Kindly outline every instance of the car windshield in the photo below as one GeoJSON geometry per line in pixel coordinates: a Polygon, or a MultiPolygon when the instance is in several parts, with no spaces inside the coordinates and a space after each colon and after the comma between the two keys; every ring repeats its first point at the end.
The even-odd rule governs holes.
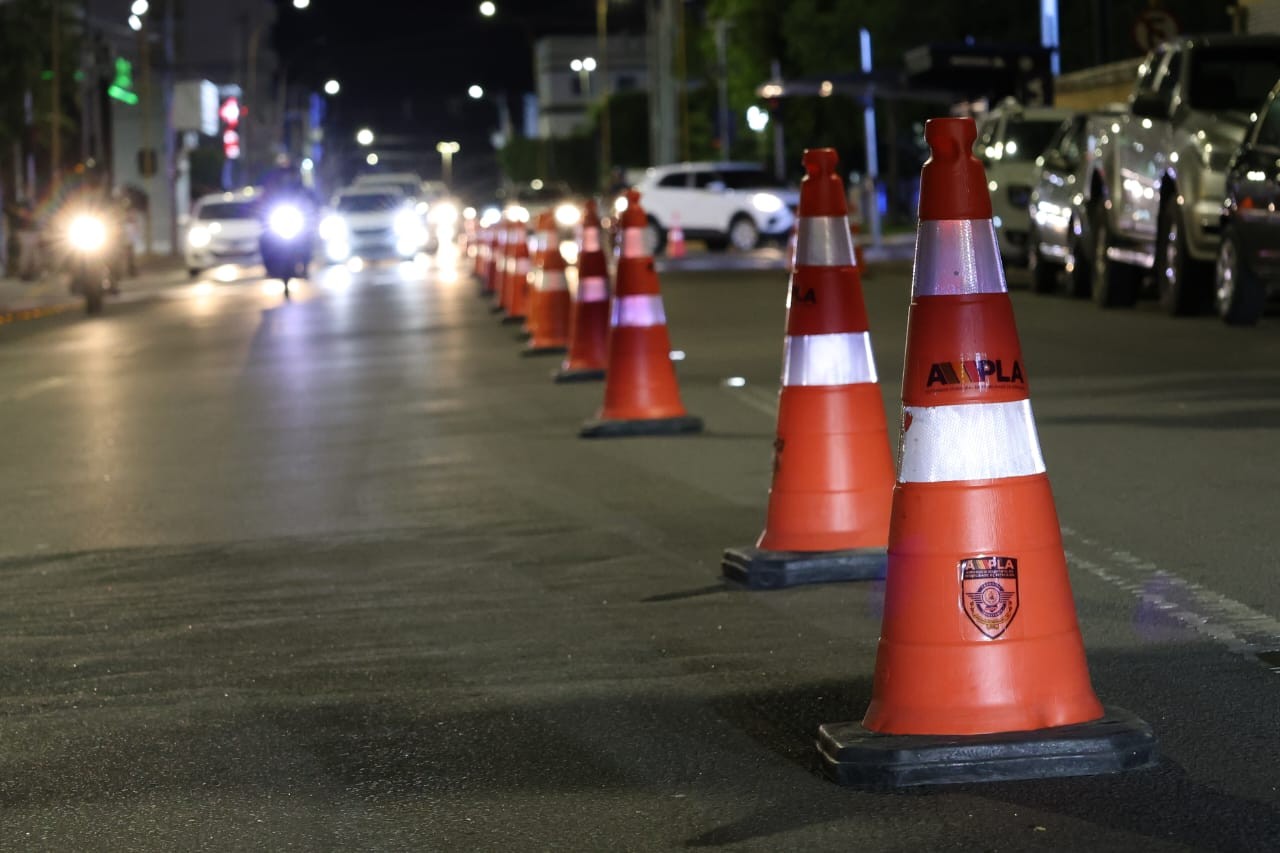
{"type": "Polygon", "coordinates": [[[1221,47],[1212,49],[1202,48],[1194,52],[1188,83],[1188,107],[1202,111],[1254,111],[1261,105],[1280,76],[1280,51],[1270,48],[1221,47]]]}
{"type": "Polygon", "coordinates": [[[386,211],[398,207],[404,203],[405,199],[401,195],[389,193],[385,194],[362,193],[342,196],[338,199],[336,209],[341,212],[352,213],[365,213],[386,211]]]}
{"type": "Polygon", "coordinates": [[[1044,152],[1062,123],[1062,117],[1049,119],[1036,119],[1010,118],[1007,123],[1001,158],[1004,162],[1026,162],[1033,161],[1044,152]]]}
{"type": "Polygon", "coordinates": [[[243,220],[256,219],[258,215],[257,206],[251,202],[221,202],[202,205],[197,211],[195,216],[197,220],[208,221],[243,220]]]}
{"type": "Polygon", "coordinates": [[[755,170],[743,169],[741,170],[725,170],[720,173],[724,183],[728,189],[749,189],[773,186],[778,183],[762,170],[755,170]]]}

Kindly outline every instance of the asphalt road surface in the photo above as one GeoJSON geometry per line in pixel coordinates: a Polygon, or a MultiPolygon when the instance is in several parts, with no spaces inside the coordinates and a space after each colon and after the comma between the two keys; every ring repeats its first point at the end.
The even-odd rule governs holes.
{"type": "MultiPolygon", "coordinates": [[[[0,515],[0,848],[15,850],[869,850],[1280,850],[1280,673],[1280,523],[1280,317],[1250,331],[1014,291],[1014,300],[1040,437],[1057,499],[1092,676],[1100,698],[1146,718],[1162,741],[1158,767],[1118,776],[867,793],[840,788],[815,773],[813,739],[819,724],[860,718],[868,702],[884,585],[858,582],[753,594],[720,582],[720,551],[755,540],[764,519],[787,281],[780,271],[667,271],[662,282],[685,403],[708,424],[702,437],[582,441],[575,432],[600,404],[600,385],[553,386],[550,359],[520,358],[512,327],[497,324],[465,276],[436,263],[331,271],[285,299],[258,279],[182,286],[88,319],[72,314],[0,328],[0,436],[6,456],[0,515]]],[[[910,265],[874,267],[865,284],[889,421],[897,420],[910,265]]]]}

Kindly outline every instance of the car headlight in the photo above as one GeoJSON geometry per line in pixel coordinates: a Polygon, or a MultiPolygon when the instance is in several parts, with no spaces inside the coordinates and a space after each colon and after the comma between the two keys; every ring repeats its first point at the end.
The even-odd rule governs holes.
{"type": "Polygon", "coordinates": [[[431,221],[437,224],[449,226],[456,224],[459,218],[459,214],[457,206],[450,202],[438,202],[432,209],[431,216],[431,221]]]}
{"type": "Polygon", "coordinates": [[[81,214],[72,219],[68,228],[68,239],[72,246],[79,251],[90,252],[100,250],[106,243],[106,226],[103,220],[95,215],[81,214]]]}
{"type": "Polygon", "coordinates": [[[320,237],[327,242],[346,242],[348,234],[347,225],[341,217],[334,213],[322,219],[318,228],[320,237]]]}
{"type": "Polygon", "coordinates": [[[756,193],[752,198],[752,205],[759,211],[767,214],[776,213],[784,207],[784,203],[782,199],[776,195],[769,193],[756,193]]]}
{"type": "Polygon", "coordinates": [[[563,227],[572,227],[577,225],[581,220],[581,212],[577,206],[570,203],[563,203],[556,207],[554,213],[555,220],[557,224],[563,227]]]}
{"type": "Polygon", "coordinates": [[[206,247],[211,243],[212,235],[211,231],[205,226],[195,226],[190,229],[187,238],[188,244],[193,248],[199,249],[206,247]]]}
{"type": "Polygon", "coordinates": [[[268,217],[268,227],[273,234],[285,240],[293,240],[301,234],[305,224],[305,217],[299,208],[290,204],[282,204],[272,209],[268,217]]]}
{"type": "Polygon", "coordinates": [[[422,228],[421,220],[413,209],[404,209],[397,213],[393,221],[393,228],[397,236],[404,238],[411,237],[419,233],[422,228]]]}
{"type": "Polygon", "coordinates": [[[616,214],[620,214],[626,210],[628,206],[628,199],[624,196],[618,196],[615,200],[613,206],[616,214]]]}
{"type": "Polygon", "coordinates": [[[522,206],[514,205],[506,209],[506,215],[509,220],[515,222],[527,223],[530,217],[528,209],[522,206]]]}
{"type": "Polygon", "coordinates": [[[494,225],[501,221],[502,217],[501,211],[494,207],[488,207],[481,213],[479,221],[481,227],[489,227],[494,225]]]}

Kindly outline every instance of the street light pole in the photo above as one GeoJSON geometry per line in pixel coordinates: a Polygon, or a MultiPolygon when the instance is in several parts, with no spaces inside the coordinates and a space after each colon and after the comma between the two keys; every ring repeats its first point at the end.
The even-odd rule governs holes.
{"type": "Polygon", "coordinates": [[[459,142],[453,141],[443,141],[437,143],[436,150],[442,155],[442,179],[445,184],[451,188],[452,184],[452,156],[460,150],[459,142]]]}
{"type": "Polygon", "coordinates": [[[597,0],[596,8],[597,28],[597,48],[599,75],[602,103],[599,121],[601,140],[601,160],[600,165],[601,187],[606,189],[612,168],[611,128],[609,103],[611,92],[611,84],[608,69],[607,22],[608,0],[597,0]]]}

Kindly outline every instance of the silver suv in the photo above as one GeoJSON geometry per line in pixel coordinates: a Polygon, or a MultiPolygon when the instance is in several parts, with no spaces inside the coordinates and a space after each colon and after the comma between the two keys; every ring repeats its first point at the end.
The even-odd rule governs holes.
{"type": "Polygon", "coordinates": [[[648,248],[657,255],[666,247],[667,229],[678,224],[686,238],[704,240],[711,251],[722,251],[729,247],[742,251],[754,249],[763,238],[787,239],[794,221],[799,191],[782,187],[757,164],[737,162],[699,162],[676,164],[649,168],[636,186],[649,219],[648,248]]]}
{"type": "Polygon", "coordinates": [[[1218,252],[1227,165],[1243,138],[1252,112],[1257,110],[1280,75],[1280,36],[1202,36],[1177,39],[1158,46],[1140,66],[1128,113],[1110,119],[1099,135],[1087,197],[1092,249],[1094,299],[1104,306],[1131,305],[1138,298],[1143,274],[1150,270],[1162,307],[1171,314],[1195,314],[1206,310],[1212,302],[1212,268],[1218,252]]]}

